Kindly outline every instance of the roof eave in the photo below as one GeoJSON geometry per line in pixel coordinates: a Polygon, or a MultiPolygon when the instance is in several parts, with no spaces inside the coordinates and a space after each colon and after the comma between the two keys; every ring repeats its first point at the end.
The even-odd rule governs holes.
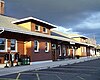
{"type": "Polygon", "coordinates": [[[61,37],[59,37],[55,36],[57,37],[49,35],[44,35],[44,33],[42,37],[42,35],[35,34],[29,31],[27,31],[19,30],[21,31],[14,29],[13,30],[8,28],[4,28],[4,31],[8,31],[18,33],[30,35],[41,37],[52,39],[64,41],[69,42],[73,42],[77,44],[89,46],[95,47],[94,45],[83,43],[74,41],[74,40],[68,39],[61,37]]]}
{"type": "Polygon", "coordinates": [[[52,27],[52,28],[56,28],[57,26],[53,24],[47,22],[33,17],[28,17],[26,18],[21,19],[14,21],[11,22],[14,24],[15,24],[26,21],[30,20],[34,20],[39,22],[42,23],[43,23],[52,27]]]}

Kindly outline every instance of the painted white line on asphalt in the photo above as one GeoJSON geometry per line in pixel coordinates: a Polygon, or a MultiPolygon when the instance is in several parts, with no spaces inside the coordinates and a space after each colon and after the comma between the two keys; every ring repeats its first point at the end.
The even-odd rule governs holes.
{"type": "Polygon", "coordinates": [[[18,80],[21,74],[22,73],[19,73],[16,78],[16,80],[18,80]]]}
{"type": "MultiPolygon", "coordinates": [[[[21,74],[33,74],[33,73],[21,73],[21,74]]],[[[35,73],[34,73],[35,74],[35,73]]]]}
{"type": "Polygon", "coordinates": [[[17,79],[7,78],[0,78],[0,80],[15,80],[17,79]]]}
{"type": "Polygon", "coordinates": [[[56,77],[60,80],[64,80],[62,79],[61,79],[57,74],[56,77]]]}
{"type": "Polygon", "coordinates": [[[40,80],[39,74],[37,73],[36,72],[37,79],[40,80]]]}
{"type": "Polygon", "coordinates": [[[85,79],[80,76],[76,76],[82,80],[87,80],[85,79]]]}

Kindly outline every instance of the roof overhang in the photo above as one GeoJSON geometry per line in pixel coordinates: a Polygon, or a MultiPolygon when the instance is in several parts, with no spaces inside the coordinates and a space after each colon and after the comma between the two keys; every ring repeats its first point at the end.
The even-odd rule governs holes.
{"type": "Polygon", "coordinates": [[[21,23],[26,21],[33,20],[47,25],[51,26],[51,28],[56,28],[57,26],[48,22],[42,20],[32,17],[29,17],[21,19],[14,21],[11,22],[14,24],[21,23]]]}
{"type": "Polygon", "coordinates": [[[0,34],[4,32],[4,28],[0,28],[0,34]]]}
{"type": "Polygon", "coordinates": [[[74,36],[70,38],[79,38],[88,39],[88,37],[84,36],[74,36]]]}
{"type": "Polygon", "coordinates": [[[67,42],[73,43],[74,45],[77,44],[87,46],[96,47],[93,45],[89,44],[75,41],[71,39],[63,38],[65,37],[53,36],[44,34],[30,31],[24,30],[20,30],[8,28],[4,28],[4,31],[6,31],[18,33],[29,35],[34,36],[47,38],[51,39],[56,40],[67,42]]]}

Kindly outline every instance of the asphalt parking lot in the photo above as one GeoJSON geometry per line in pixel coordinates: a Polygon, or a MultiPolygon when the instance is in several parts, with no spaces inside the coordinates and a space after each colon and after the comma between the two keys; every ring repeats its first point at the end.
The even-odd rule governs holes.
{"type": "Polygon", "coordinates": [[[89,61],[81,63],[72,64],[72,65],[61,66],[53,68],[43,69],[45,70],[32,71],[28,71],[14,74],[10,75],[2,76],[0,76],[0,80],[100,80],[100,59],[96,59],[98,60],[89,61]]]}

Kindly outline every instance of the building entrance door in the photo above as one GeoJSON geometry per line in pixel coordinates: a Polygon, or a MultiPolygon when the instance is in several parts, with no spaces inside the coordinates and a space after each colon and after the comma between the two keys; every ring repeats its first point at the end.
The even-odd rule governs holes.
{"type": "Polygon", "coordinates": [[[55,61],[57,60],[57,55],[56,44],[52,44],[52,60],[55,61]]]}

